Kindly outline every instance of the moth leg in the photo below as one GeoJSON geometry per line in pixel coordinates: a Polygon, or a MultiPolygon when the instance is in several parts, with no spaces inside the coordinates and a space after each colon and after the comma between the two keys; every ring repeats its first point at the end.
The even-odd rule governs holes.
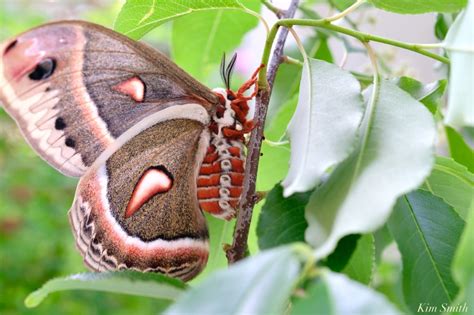
{"type": "MultiPolygon", "coordinates": [[[[262,63],[254,72],[249,80],[248,80],[241,86],[237,92],[238,95],[241,95],[251,87],[257,82],[257,77],[260,70],[264,67],[265,67],[262,63]]],[[[253,93],[255,93],[254,97],[256,94],[256,92],[253,93]]]]}
{"type": "Polygon", "coordinates": [[[253,120],[246,120],[243,127],[241,130],[237,130],[233,128],[226,127],[222,128],[223,135],[227,138],[232,139],[242,139],[243,141],[243,136],[246,134],[251,132],[255,127],[256,126],[253,120]]]}

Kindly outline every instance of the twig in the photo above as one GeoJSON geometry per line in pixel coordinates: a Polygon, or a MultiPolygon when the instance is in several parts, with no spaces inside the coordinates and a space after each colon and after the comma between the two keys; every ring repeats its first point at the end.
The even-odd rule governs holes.
{"type": "MultiPolygon", "coordinates": [[[[229,263],[232,264],[244,258],[247,250],[247,240],[254,206],[257,201],[256,188],[256,178],[257,174],[264,129],[264,125],[271,93],[277,70],[281,62],[284,46],[288,33],[288,29],[283,27],[280,31],[272,56],[266,75],[268,86],[260,87],[256,99],[256,105],[254,119],[256,128],[252,131],[248,145],[248,156],[246,161],[245,174],[245,178],[239,212],[237,218],[233,241],[232,245],[226,249],[226,255],[229,263]]],[[[285,11],[285,18],[291,18],[294,16],[300,0],[292,0],[288,10],[285,11]]]]}
{"type": "Polygon", "coordinates": [[[363,42],[369,42],[371,41],[378,42],[394,46],[415,52],[447,64],[450,63],[449,59],[426,50],[419,47],[423,47],[427,44],[422,44],[408,43],[384,37],[358,31],[328,23],[325,19],[316,20],[308,19],[282,19],[275,24],[270,31],[269,36],[272,36],[275,28],[279,26],[291,27],[296,25],[317,27],[333,31],[351,36],[363,42]]]}
{"type": "Polygon", "coordinates": [[[281,63],[291,64],[299,66],[303,66],[303,62],[297,59],[284,55],[286,56],[282,56],[281,61],[281,63]]]}

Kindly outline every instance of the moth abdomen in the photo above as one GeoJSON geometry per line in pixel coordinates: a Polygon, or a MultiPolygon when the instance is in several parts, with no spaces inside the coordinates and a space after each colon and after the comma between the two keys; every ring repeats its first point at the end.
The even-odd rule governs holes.
{"type": "Polygon", "coordinates": [[[225,139],[222,140],[215,137],[212,139],[206,155],[201,166],[197,181],[197,194],[201,209],[210,213],[217,217],[229,220],[235,216],[242,190],[242,186],[244,174],[243,162],[245,159],[243,152],[243,143],[236,141],[232,141],[225,139]]]}

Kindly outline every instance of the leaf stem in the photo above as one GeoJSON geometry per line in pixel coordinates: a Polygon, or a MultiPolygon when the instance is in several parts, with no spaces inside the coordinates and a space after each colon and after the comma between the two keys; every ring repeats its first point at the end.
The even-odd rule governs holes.
{"type": "Polygon", "coordinates": [[[359,81],[364,84],[368,85],[373,83],[373,77],[362,73],[351,71],[351,74],[359,81]]]}
{"type": "MultiPolygon", "coordinates": [[[[367,128],[363,128],[361,129],[363,133],[362,136],[361,147],[364,149],[368,140],[369,131],[368,129],[372,124],[373,119],[375,114],[375,108],[377,104],[379,98],[380,84],[380,76],[378,64],[376,55],[372,47],[367,42],[363,42],[363,43],[367,50],[368,54],[373,70],[373,81],[372,94],[366,110],[366,115],[368,115],[367,123],[366,124],[367,128]]],[[[359,154],[355,169],[359,169],[362,157],[362,154],[359,154]]]]}
{"type": "Polygon", "coordinates": [[[425,44],[415,44],[416,47],[422,49],[431,49],[444,48],[444,44],[442,43],[429,43],[425,44]]]}
{"type": "Polygon", "coordinates": [[[277,34],[278,29],[278,25],[277,23],[272,26],[267,36],[261,60],[261,64],[265,65],[265,67],[262,67],[259,72],[258,77],[258,83],[259,89],[264,90],[268,90],[269,88],[269,84],[267,78],[267,66],[269,61],[272,45],[274,41],[277,34]]]}
{"type": "Polygon", "coordinates": [[[268,145],[273,147],[277,147],[282,146],[289,144],[289,141],[288,140],[282,141],[273,141],[266,139],[263,141],[268,145]]]}
{"type": "Polygon", "coordinates": [[[449,64],[449,59],[421,48],[420,47],[424,44],[418,44],[408,43],[387,38],[346,28],[329,23],[324,20],[296,19],[285,19],[277,22],[277,24],[282,26],[289,27],[296,25],[307,26],[312,26],[319,27],[330,30],[345,34],[358,39],[363,42],[367,42],[371,41],[378,42],[394,46],[415,52],[421,54],[439,61],[445,63],[449,64]]]}
{"type": "Polygon", "coordinates": [[[349,7],[343,11],[330,17],[323,19],[327,22],[332,22],[340,19],[351,13],[356,10],[359,6],[366,2],[366,0],[357,0],[356,2],[349,7]]]}
{"type": "Polygon", "coordinates": [[[287,64],[291,64],[299,66],[302,66],[303,64],[303,62],[295,58],[289,57],[291,56],[283,56],[282,58],[282,62],[287,64]]]}
{"type": "Polygon", "coordinates": [[[293,28],[289,28],[289,30],[293,37],[297,45],[298,49],[303,57],[304,61],[307,62],[308,57],[303,44],[300,38],[293,28]]]}
{"type": "Polygon", "coordinates": [[[341,68],[345,68],[344,67],[346,64],[348,57],[349,54],[348,51],[344,45],[343,49],[344,49],[343,55],[339,64],[340,69],[341,68]]]}
{"type": "Polygon", "coordinates": [[[373,73],[374,79],[374,85],[378,85],[379,84],[380,74],[379,76],[379,71],[376,54],[371,46],[368,42],[363,42],[363,45],[366,47],[368,54],[370,60],[372,65],[374,74],[373,73]]]}
{"type": "Polygon", "coordinates": [[[303,243],[304,244],[297,244],[293,246],[293,247],[298,256],[299,255],[301,260],[303,264],[303,267],[301,271],[297,281],[296,281],[294,289],[298,288],[302,285],[309,279],[310,279],[312,275],[315,271],[317,267],[316,264],[316,260],[311,249],[308,245],[303,243]]]}
{"type": "Polygon", "coordinates": [[[264,26],[264,27],[266,31],[267,37],[270,31],[270,30],[269,26],[267,22],[263,17],[263,16],[256,12],[247,8],[243,8],[245,9],[243,11],[249,14],[254,16],[260,20],[264,26]]]}

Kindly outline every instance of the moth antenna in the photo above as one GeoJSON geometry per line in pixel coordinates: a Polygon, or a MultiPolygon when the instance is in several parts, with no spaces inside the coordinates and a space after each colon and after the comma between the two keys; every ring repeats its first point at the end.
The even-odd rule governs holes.
{"type": "Polygon", "coordinates": [[[225,51],[221,60],[220,69],[220,74],[222,79],[224,83],[226,88],[229,89],[229,83],[226,76],[226,58],[225,51]]]}
{"type": "Polygon", "coordinates": [[[226,68],[226,73],[225,73],[227,78],[228,84],[227,89],[231,90],[230,89],[230,87],[232,72],[233,72],[237,57],[237,53],[234,53],[234,54],[226,68]]]}

